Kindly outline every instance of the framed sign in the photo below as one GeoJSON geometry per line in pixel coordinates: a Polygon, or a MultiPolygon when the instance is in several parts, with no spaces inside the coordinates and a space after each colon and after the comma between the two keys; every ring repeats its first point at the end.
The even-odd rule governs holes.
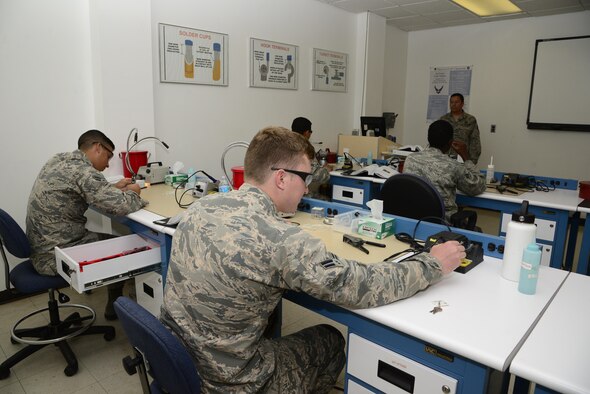
{"type": "Polygon", "coordinates": [[[298,46],[251,38],[250,41],[250,86],[254,87],[297,90],[298,86],[298,46]]]}
{"type": "Polygon", "coordinates": [[[313,50],[313,81],[312,90],[336,92],[347,92],[347,78],[348,54],[315,48],[313,50]]]}
{"type": "Polygon", "coordinates": [[[159,24],[160,82],[201,84],[227,86],[228,82],[228,35],[219,33],[165,24],[159,24]]]}

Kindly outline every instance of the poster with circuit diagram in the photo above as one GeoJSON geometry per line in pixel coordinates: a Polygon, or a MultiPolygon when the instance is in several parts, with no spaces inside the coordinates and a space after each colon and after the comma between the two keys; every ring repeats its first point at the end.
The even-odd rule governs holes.
{"type": "Polygon", "coordinates": [[[298,90],[298,46],[259,39],[250,38],[250,87],[285,89],[298,90]]]}
{"type": "Polygon", "coordinates": [[[220,33],[213,32],[166,24],[159,24],[160,82],[215,85],[228,86],[228,35],[220,33]]]}
{"type": "Polygon", "coordinates": [[[347,78],[348,54],[315,48],[313,50],[313,81],[312,90],[336,92],[347,92],[347,78]]]}

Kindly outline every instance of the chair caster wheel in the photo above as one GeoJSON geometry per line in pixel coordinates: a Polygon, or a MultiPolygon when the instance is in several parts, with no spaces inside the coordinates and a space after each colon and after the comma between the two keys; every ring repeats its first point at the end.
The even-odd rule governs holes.
{"type": "Polygon", "coordinates": [[[10,369],[5,367],[0,367],[0,380],[3,380],[9,377],[10,375],[10,369]]]}
{"type": "Polygon", "coordinates": [[[103,337],[106,341],[110,341],[114,339],[116,334],[114,328],[108,331],[110,332],[105,333],[103,337]]]}
{"type": "Polygon", "coordinates": [[[64,374],[69,377],[74,375],[77,373],[78,369],[78,365],[68,365],[64,370],[64,374]]]}

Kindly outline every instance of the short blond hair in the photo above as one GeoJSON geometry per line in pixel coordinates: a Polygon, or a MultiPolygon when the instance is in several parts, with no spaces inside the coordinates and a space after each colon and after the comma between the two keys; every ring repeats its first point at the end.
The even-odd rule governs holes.
{"type": "Polygon", "coordinates": [[[280,168],[291,168],[299,164],[302,155],[307,156],[312,161],[315,155],[315,151],[313,147],[306,138],[283,127],[277,127],[271,126],[263,129],[258,132],[251,141],[245,157],[245,177],[251,179],[260,184],[264,183],[271,172],[273,167],[280,168]]]}

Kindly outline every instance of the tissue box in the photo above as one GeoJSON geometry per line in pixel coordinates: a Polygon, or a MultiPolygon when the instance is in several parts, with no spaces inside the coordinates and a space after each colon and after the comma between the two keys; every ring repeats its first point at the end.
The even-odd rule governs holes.
{"type": "Polygon", "coordinates": [[[358,222],[358,226],[357,231],[360,234],[369,236],[373,237],[377,239],[383,239],[395,233],[395,218],[385,218],[380,220],[370,217],[360,218],[358,222]]]}
{"type": "Polygon", "coordinates": [[[182,182],[186,182],[188,178],[188,174],[168,174],[166,175],[165,176],[165,180],[164,180],[166,185],[172,185],[177,184],[182,182]]]}

